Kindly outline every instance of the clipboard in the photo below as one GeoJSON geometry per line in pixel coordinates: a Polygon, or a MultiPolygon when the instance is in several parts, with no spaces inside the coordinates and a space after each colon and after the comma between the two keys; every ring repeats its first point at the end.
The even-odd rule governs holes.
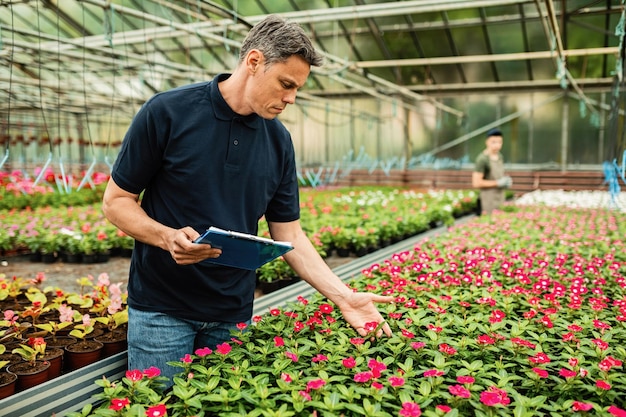
{"type": "Polygon", "coordinates": [[[265,238],[243,233],[225,230],[212,226],[203,234],[194,241],[194,243],[209,244],[213,247],[221,249],[223,253],[217,258],[209,258],[204,261],[208,262],[238,268],[250,270],[254,270],[288,252],[293,249],[292,243],[288,242],[275,241],[271,239],[265,238]]]}

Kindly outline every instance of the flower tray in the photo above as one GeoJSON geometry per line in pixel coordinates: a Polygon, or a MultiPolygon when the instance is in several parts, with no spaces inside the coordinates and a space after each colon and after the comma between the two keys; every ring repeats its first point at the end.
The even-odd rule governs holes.
{"type": "MultiPolygon", "coordinates": [[[[108,380],[119,380],[124,376],[127,369],[127,353],[124,351],[86,366],[34,387],[15,394],[0,401],[0,408],[2,417],[49,417],[53,414],[57,417],[64,417],[67,413],[80,411],[85,405],[94,403],[93,395],[101,393],[102,389],[93,382],[105,376],[108,380]]],[[[333,270],[340,278],[346,281],[351,279],[365,267],[377,262],[381,262],[390,257],[393,253],[410,248],[417,242],[427,237],[442,233],[447,228],[441,227],[414,236],[340,266],[333,270]]],[[[253,311],[253,315],[266,313],[268,308],[279,307],[289,301],[295,300],[297,296],[309,297],[315,290],[304,281],[301,281],[255,300],[253,311]]],[[[467,216],[457,222],[466,220],[475,216],[467,216]]]]}
{"type": "Polygon", "coordinates": [[[47,417],[54,415],[61,417],[72,411],[79,411],[85,405],[93,402],[92,395],[101,392],[101,388],[94,384],[94,381],[105,376],[109,379],[116,380],[122,378],[127,368],[127,355],[125,351],[112,356],[63,375],[31,388],[12,395],[0,401],[0,408],[3,417],[47,417]]]}

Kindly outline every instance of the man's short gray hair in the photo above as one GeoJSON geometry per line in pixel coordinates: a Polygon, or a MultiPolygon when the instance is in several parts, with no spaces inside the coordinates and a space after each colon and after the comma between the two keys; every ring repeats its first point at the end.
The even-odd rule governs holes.
{"type": "Polygon", "coordinates": [[[270,15],[263,20],[255,25],[250,31],[244,40],[241,47],[239,60],[242,62],[249,51],[255,49],[259,50],[263,53],[267,66],[277,62],[282,62],[294,55],[299,55],[304,59],[312,66],[321,66],[323,63],[323,56],[316,51],[309,38],[297,23],[289,22],[277,15],[270,15]]]}

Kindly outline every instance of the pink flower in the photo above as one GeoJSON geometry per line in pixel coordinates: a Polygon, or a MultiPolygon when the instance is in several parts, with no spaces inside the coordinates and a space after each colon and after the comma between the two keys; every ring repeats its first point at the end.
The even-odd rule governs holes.
{"type": "Polygon", "coordinates": [[[143,371],[144,376],[148,378],[153,378],[159,376],[160,374],[161,373],[159,368],[152,366],[143,371]]]}
{"type": "Polygon", "coordinates": [[[606,342],[600,339],[592,339],[592,342],[601,350],[605,350],[610,346],[606,342]]]}
{"type": "Polygon", "coordinates": [[[500,389],[495,386],[490,386],[487,391],[483,391],[480,396],[480,401],[484,404],[488,406],[494,406],[499,404],[507,406],[510,402],[510,401],[505,390],[500,389]]]}
{"type": "Polygon", "coordinates": [[[287,373],[281,373],[281,379],[286,382],[288,383],[292,382],[292,380],[291,376],[287,373]]]}
{"type": "Polygon", "coordinates": [[[475,378],[474,378],[470,376],[458,376],[456,380],[457,380],[458,383],[463,384],[471,384],[475,382],[475,378]]]}
{"type": "Polygon", "coordinates": [[[400,377],[392,376],[387,379],[392,387],[400,387],[404,385],[406,383],[405,382],[404,378],[400,377]]]}
{"type": "Polygon", "coordinates": [[[470,398],[471,394],[469,390],[468,390],[464,387],[460,385],[453,385],[455,386],[450,386],[448,389],[450,393],[450,394],[463,398],[470,398]]]}
{"type": "Polygon", "coordinates": [[[386,370],[387,369],[386,365],[382,362],[377,361],[371,358],[368,362],[368,366],[370,369],[374,377],[376,378],[380,377],[382,371],[386,370]]]}
{"type": "Polygon", "coordinates": [[[227,343],[224,343],[217,345],[216,353],[223,355],[227,355],[232,349],[232,347],[227,343]]]}
{"type": "Polygon", "coordinates": [[[291,352],[285,352],[285,356],[290,359],[294,362],[298,362],[298,356],[295,354],[291,352]]]}
{"type": "Polygon", "coordinates": [[[575,411],[587,411],[593,408],[593,404],[589,403],[583,403],[578,401],[574,401],[572,408],[575,411]]]}
{"type": "Polygon", "coordinates": [[[368,372],[370,371],[366,372],[361,372],[354,375],[354,378],[353,378],[355,382],[359,382],[363,383],[368,381],[373,378],[373,376],[372,372],[368,372]]]}
{"type": "Polygon", "coordinates": [[[125,407],[125,406],[130,404],[130,402],[128,398],[118,399],[119,398],[115,398],[111,400],[111,405],[110,403],[109,409],[116,411],[119,411],[125,407]]]}
{"type": "Polygon", "coordinates": [[[314,389],[316,390],[322,387],[326,384],[326,381],[322,379],[318,379],[310,381],[307,384],[307,391],[314,389]]]}
{"type": "Polygon", "coordinates": [[[597,380],[596,382],[596,386],[601,389],[605,390],[609,390],[611,389],[611,385],[607,382],[602,380],[597,380]]]}
{"type": "Polygon", "coordinates": [[[560,372],[559,370],[559,375],[566,378],[571,378],[576,376],[577,374],[575,371],[569,370],[565,368],[561,368],[560,372]]]}
{"type": "Polygon", "coordinates": [[[133,382],[135,382],[140,381],[143,377],[143,373],[139,370],[127,370],[125,374],[126,378],[133,382]]]}
{"type": "Polygon", "coordinates": [[[299,393],[305,400],[309,401],[311,400],[311,396],[305,391],[299,391],[299,393]]]}
{"type": "Polygon", "coordinates": [[[317,362],[327,361],[328,359],[328,357],[322,354],[317,354],[316,356],[312,358],[312,362],[316,363],[317,362]]]}
{"type": "Polygon", "coordinates": [[[441,412],[447,413],[451,411],[451,407],[450,407],[446,405],[441,405],[441,404],[436,406],[437,409],[443,411],[441,412]]]}
{"type": "Polygon", "coordinates": [[[402,408],[399,412],[400,417],[420,417],[421,415],[421,409],[418,404],[411,402],[405,402],[402,404],[402,408]]]}
{"type": "Polygon", "coordinates": [[[549,375],[547,371],[543,369],[534,367],[532,370],[534,372],[541,378],[547,378],[549,375]]]}
{"type": "Polygon", "coordinates": [[[376,389],[380,390],[380,389],[384,388],[383,384],[379,382],[375,381],[373,382],[372,382],[371,386],[376,389]]]}
{"type": "Polygon", "coordinates": [[[275,347],[280,347],[284,346],[284,340],[283,338],[279,336],[275,336],[274,339],[274,343],[275,347]]]}
{"type": "Polygon", "coordinates": [[[425,377],[436,377],[444,375],[444,372],[436,369],[432,369],[424,372],[423,375],[425,377]]]}
{"type": "Polygon", "coordinates": [[[350,358],[344,358],[342,361],[343,366],[349,369],[354,368],[356,365],[356,360],[352,357],[348,357],[350,358]]]}
{"type": "Polygon", "coordinates": [[[193,361],[193,359],[190,354],[185,354],[185,356],[179,360],[185,363],[192,363],[193,361]]]}
{"type": "Polygon", "coordinates": [[[412,344],[411,342],[411,347],[416,350],[420,349],[426,346],[424,342],[413,342],[412,344]]]}
{"type": "Polygon", "coordinates": [[[248,325],[244,322],[240,323],[239,322],[236,326],[238,330],[244,330],[247,326],[248,325]]]}
{"type": "Polygon", "coordinates": [[[159,405],[148,407],[147,411],[145,412],[146,416],[151,417],[162,417],[167,415],[167,410],[165,405],[163,404],[159,404],[159,405]]]}
{"type": "Polygon", "coordinates": [[[626,417],[626,410],[621,409],[613,405],[611,405],[608,409],[607,411],[614,416],[619,417],[626,417]]]}
{"type": "Polygon", "coordinates": [[[205,347],[203,348],[196,349],[195,354],[196,355],[200,357],[204,357],[210,355],[212,352],[211,348],[205,347]]]}

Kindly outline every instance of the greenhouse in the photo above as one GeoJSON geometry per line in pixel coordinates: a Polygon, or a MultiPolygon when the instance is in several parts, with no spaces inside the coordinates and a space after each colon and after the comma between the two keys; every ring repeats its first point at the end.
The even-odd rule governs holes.
{"type": "Polygon", "coordinates": [[[626,163],[625,110],[626,2],[617,0],[0,0],[0,417],[155,416],[534,416],[587,415],[626,416],[626,261],[624,245],[626,163]]]}

